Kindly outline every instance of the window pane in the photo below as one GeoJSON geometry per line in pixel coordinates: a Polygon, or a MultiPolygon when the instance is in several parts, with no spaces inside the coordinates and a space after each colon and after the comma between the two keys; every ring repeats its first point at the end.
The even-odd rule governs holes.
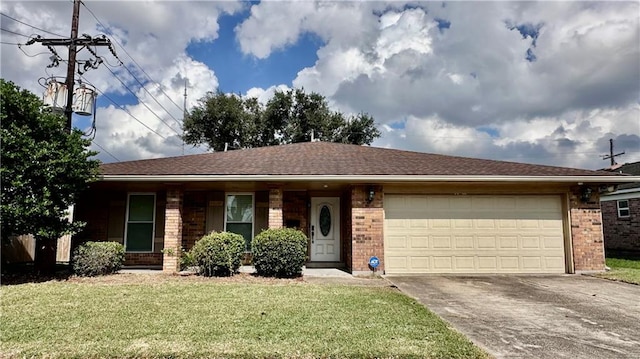
{"type": "Polygon", "coordinates": [[[126,251],[143,251],[148,252],[152,251],[153,235],[153,223],[128,223],[127,228],[127,236],[126,251]]]}
{"type": "Polygon", "coordinates": [[[251,249],[251,243],[253,235],[252,234],[252,223],[227,223],[226,231],[239,234],[243,236],[245,240],[245,250],[250,251],[251,249]]]}
{"type": "Polygon", "coordinates": [[[154,195],[131,195],[129,199],[129,221],[153,221],[154,203],[154,195]]]}
{"type": "Polygon", "coordinates": [[[253,222],[253,212],[252,195],[227,195],[227,221],[236,222],[242,222],[249,223],[253,222]]]}
{"type": "Polygon", "coordinates": [[[618,201],[618,208],[621,209],[628,209],[629,207],[628,201],[626,200],[622,200],[618,201]]]}

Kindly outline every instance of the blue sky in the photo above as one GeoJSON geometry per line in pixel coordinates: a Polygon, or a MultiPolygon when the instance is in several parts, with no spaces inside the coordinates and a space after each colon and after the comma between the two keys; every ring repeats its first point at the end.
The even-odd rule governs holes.
{"type": "MultiPolygon", "coordinates": [[[[367,112],[374,117],[382,135],[372,145],[425,152],[596,169],[608,165],[600,156],[607,153],[610,137],[618,150],[626,152],[619,162],[640,161],[640,4],[636,2],[465,2],[274,1],[254,2],[230,1],[126,1],[117,2],[85,0],[80,12],[80,33],[108,35],[126,68],[103,65],[82,77],[101,91],[96,116],[97,132],[93,145],[104,162],[182,155],[181,128],[184,80],[188,79],[188,109],[210,90],[255,97],[265,103],[275,91],[295,87],[323,94],[334,109],[347,113],[367,112]]],[[[72,4],[68,1],[4,1],[0,3],[2,31],[0,53],[2,77],[36,93],[43,93],[36,79],[51,75],[64,76],[65,66],[48,69],[50,52],[36,45],[17,47],[32,35],[69,34],[69,23],[72,4]]],[[[75,125],[86,130],[90,120],[76,116],[75,125]]],[[[112,65],[117,63],[105,49],[96,49],[112,65]]],[[[187,147],[185,154],[206,152],[206,147],[187,147]]],[[[84,49],[78,59],[88,59],[91,55],[84,49]]],[[[63,48],[59,56],[67,58],[63,48]]]]}

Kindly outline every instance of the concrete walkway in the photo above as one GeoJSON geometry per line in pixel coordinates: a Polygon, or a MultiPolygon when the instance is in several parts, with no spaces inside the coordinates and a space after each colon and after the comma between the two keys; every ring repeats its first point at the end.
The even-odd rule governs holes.
{"type": "Polygon", "coordinates": [[[497,358],[569,358],[573,359],[610,358],[640,358],[640,286],[577,275],[534,276],[442,276],[386,277],[405,293],[415,298],[497,358]]]}

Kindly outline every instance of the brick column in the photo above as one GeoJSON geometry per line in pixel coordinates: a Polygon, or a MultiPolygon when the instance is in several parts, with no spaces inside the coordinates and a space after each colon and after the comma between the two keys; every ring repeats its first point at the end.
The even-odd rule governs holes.
{"type": "Polygon", "coordinates": [[[268,224],[268,228],[272,229],[283,228],[283,192],[281,188],[271,188],[269,192],[268,224]]]}
{"type": "Polygon", "coordinates": [[[351,232],[352,236],[351,241],[351,268],[353,274],[370,274],[372,272],[368,264],[370,257],[375,256],[380,259],[380,264],[376,269],[376,273],[383,273],[384,267],[384,236],[383,229],[384,223],[383,194],[381,186],[353,186],[351,190],[351,232]],[[375,193],[373,200],[368,202],[369,188],[373,188],[375,193]]]}
{"type": "Polygon", "coordinates": [[[574,266],[575,271],[600,271],[604,270],[605,263],[604,246],[602,223],[602,218],[597,188],[594,188],[590,199],[585,202],[581,197],[582,191],[582,187],[575,187],[571,189],[570,198],[570,216],[574,266]]]}
{"type": "Polygon", "coordinates": [[[166,197],[165,218],[164,241],[163,268],[163,272],[168,273],[176,273],[179,269],[179,253],[182,242],[182,234],[183,220],[182,216],[183,206],[183,192],[181,188],[177,187],[168,187],[166,197]]]}

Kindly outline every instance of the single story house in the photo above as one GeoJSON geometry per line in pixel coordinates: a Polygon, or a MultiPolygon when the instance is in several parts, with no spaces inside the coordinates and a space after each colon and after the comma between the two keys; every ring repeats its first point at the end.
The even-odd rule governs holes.
{"type": "MultiPolygon", "coordinates": [[[[379,258],[378,272],[387,274],[428,273],[569,273],[604,269],[604,253],[599,192],[621,181],[622,175],[616,173],[459,157],[326,142],[310,142],[286,145],[174,157],[103,164],[101,179],[93,184],[76,205],[74,219],[88,223],[83,232],[75,236],[75,244],[86,240],[117,241],[125,245],[128,265],[162,265],[164,271],[175,272],[178,267],[177,249],[188,249],[207,232],[225,230],[242,234],[249,245],[251,238],[266,228],[296,227],[309,237],[308,265],[344,267],[355,274],[370,273],[369,259],[374,256],[379,258]]],[[[638,181],[639,177],[624,177],[638,181]]]]}
{"type": "MultiPolygon", "coordinates": [[[[635,252],[640,256],[640,182],[620,184],[614,192],[603,194],[600,199],[603,219],[605,248],[607,250],[630,252],[635,252]]],[[[640,176],[640,162],[635,162],[617,166],[608,170],[620,173],[636,176],[640,176]]]]}

